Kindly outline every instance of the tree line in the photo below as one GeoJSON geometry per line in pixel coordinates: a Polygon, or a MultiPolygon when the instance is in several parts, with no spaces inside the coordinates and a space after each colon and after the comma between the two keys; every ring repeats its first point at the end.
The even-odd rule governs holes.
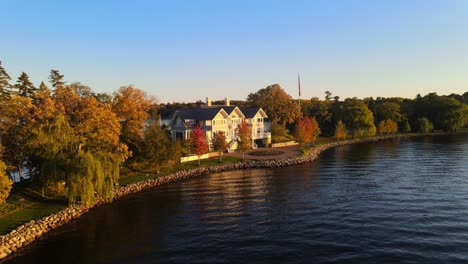
{"type": "Polygon", "coordinates": [[[463,94],[438,95],[434,93],[430,93],[424,96],[418,95],[413,99],[393,97],[389,98],[378,97],[374,99],[370,97],[362,99],[354,98],[347,98],[341,101],[339,96],[332,96],[331,91],[326,91],[323,101],[315,96],[309,100],[303,100],[294,99],[282,89],[280,85],[274,84],[249,95],[247,99],[248,103],[262,107],[266,112],[271,122],[271,128],[272,138],[286,138],[288,134],[294,134],[297,141],[306,143],[315,141],[318,132],[321,136],[343,139],[348,135],[352,137],[371,136],[377,134],[393,134],[399,132],[417,132],[426,133],[434,130],[455,131],[468,125],[468,91],[463,94]]]}
{"type": "MultiPolygon", "coordinates": [[[[168,114],[176,108],[187,107],[199,107],[203,102],[187,103],[158,104],[155,99],[134,86],[123,86],[112,94],[94,92],[90,87],[78,82],[68,84],[63,74],[51,69],[47,84],[43,82],[37,87],[31,82],[27,73],[23,72],[14,83],[0,62],[0,203],[5,201],[12,187],[12,182],[7,175],[14,171],[22,181],[26,170],[34,183],[66,196],[71,204],[80,201],[86,204],[93,204],[98,195],[107,201],[112,200],[112,191],[117,188],[122,166],[132,167],[136,163],[150,164],[158,174],[162,168],[180,162],[181,155],[191,153],[200,156],[207,152],[210,142],[213,150],[220,154],[220,161],[228,146],[225,133],[217,132],[209,143],[200,126],[196,128],[187,142],[172,140],[169,130],[158,123],[159,114],[168,114]]],[[[248,107],[254,106],[263,108],[269,117],[273,140],[280,141],[291,137],[304,144],[314,143],[318,136],[334,137],[340,140],[348,137],[372,136],[377,133],[388,134],[399,132],[428,132],[434,130],[454,131],[468,124],[468,94],[441,96],[433,93],[412,99],[396,98],[347,98],[343,100],[327,91],[324,100],[313,98],[299,101],[292,98],[277,83],[249,94],[246,101],[232,101],[234,105],[248,107]]],[[[245,153],[251,146],[249,126],[244,122],[237,127],[238,138],[237,143],[239,151],[245,153]]]]}

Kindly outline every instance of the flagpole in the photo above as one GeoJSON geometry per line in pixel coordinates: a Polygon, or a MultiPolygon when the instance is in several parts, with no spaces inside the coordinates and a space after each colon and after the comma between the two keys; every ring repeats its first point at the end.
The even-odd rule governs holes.
{"type": "Polygon", "coordinates": [[[300,103],[301,95],[301,84],[300,79],[300,75],[298,72],[298,99],[299,109],[301,109],[301,101],[300,103]]]}

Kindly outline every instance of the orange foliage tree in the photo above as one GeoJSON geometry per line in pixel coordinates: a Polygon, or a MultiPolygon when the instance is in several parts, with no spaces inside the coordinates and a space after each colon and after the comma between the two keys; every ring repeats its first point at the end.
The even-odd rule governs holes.
{"type": "Polygon", "coordinates": [[[193,147],[194,152],[198,157],[198,165],[200,165],[200,156],[207,153],[208,151],[208,143],[205,134],[202,130],[200,125],[197,125],[194,130],[191,134],[191,143],[193,147]]]}
{"type": "Polygon", "coordinates": [[[247,124],[245,120],[240,124],[239,124],[236,130],[237,136],[238,149],[242,152],[243,156],[243,161],[245,158],[245,152],[251,148],[251,142],[252,140],[251,135],[251,131],[247,124]]]}
{"type": "Polygon", "coordinates": [[[115,96],[112,109],[119,119],[122,126],[120,137],[120,139],[123,143],[127,144],[132,151],[139,151],[141,143],[143,142],[143,129],[145,126],[145,122],[149,116],[148,112],[154,99],[150,98],[143,91],[132,86],[126,86],[119,89],[115,96]]]}
{"type": "Polygon", "coordinates": [[[308,146],[311,142],[315,142],[320,133],[320,129],[315,117],[311,118],[310,117],[306,117],[306,118],[298,120],[295,131],[295,135],[298,142],[302,144],[308,144],[308,146]]]}
{"type": "Polygon", "coordinates": [[[220,158],[219,160],[220,164],[222,162],[223,152],[227,150],[229,145],[228,144],[226,141],[226,136],[224,132],[223,131],[219,131],[215,133],[214,134],[212,140],[212,145],[214,150],[218,152],[220,158]]]}

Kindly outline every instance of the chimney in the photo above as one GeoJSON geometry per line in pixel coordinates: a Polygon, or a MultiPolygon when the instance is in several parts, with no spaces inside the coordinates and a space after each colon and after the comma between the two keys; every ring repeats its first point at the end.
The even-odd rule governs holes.
{"type": "Polygon", "coordinates": [[[212,106],[212,99],[210,97],[206,97],[206,104],[208,107],[212,106]]]}
{"type": "Polygon", "coordinates": [[[225,104],[226,106],[230,106],[230,99],[226,97],[225,100],[225,104]]]}

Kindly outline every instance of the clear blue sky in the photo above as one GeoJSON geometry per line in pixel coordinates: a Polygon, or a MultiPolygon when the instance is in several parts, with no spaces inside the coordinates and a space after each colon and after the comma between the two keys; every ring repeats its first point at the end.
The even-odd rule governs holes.
{"type": "Polygon", "coordinates": [[[124,85],[132,84],[165,102],[203,100],[207,96],[217,99],[228,97],[235,99],[245,99],[247,95],[271,84],[278,83],[290,94],[297,98],[297,73],[300,72],[302,81],[302,98],[323,97],[326,89],[341,97],[396,96],[412,98],[419,93],[436,92],[440,94],[468,92],[468,0],[387,0],[353,1],[343,0],[265,1],[177,0],[155,1],[44,1],[0,0],[2,28],[0,38],[0,60],[15,82],[21,71],[27,72],[36,84],[46,80],[51,69],[59,69],[68,82],[79,81],[90,86],[97,92],[112,92],[124,85]]]}

